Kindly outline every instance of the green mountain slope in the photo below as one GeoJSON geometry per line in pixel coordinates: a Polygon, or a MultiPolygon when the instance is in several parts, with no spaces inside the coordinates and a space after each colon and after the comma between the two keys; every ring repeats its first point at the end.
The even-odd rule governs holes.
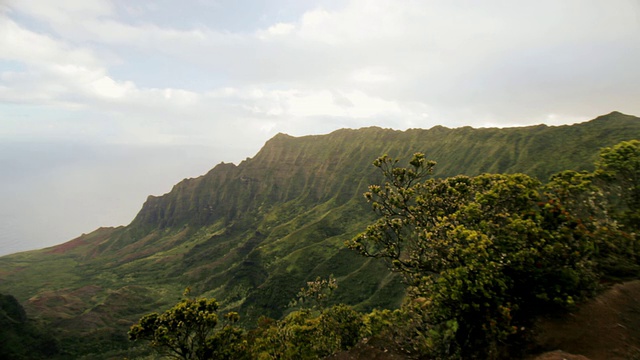
{"type": "Polygon", "coordinates": [[[64,244],[46,249],[0,257],[0,292],[13,294],[32,315],[40,317],[56,329],[71,356],[93,352],[104,352],[126,343],[126,328],[144,313],[160,310],[176,302],[185,287],[190,286],[193,294],[216,297],[224,307],[239,311],[246,323],[251,324],[261,315],[280,317],[295,293],[309,280],[332,273],[340,282],[334,301],[352,304],[363,310],[396,306],[401,300],[404,289],[398,278],[387,271],[383,263],[360,257],[344,248],[343,242],[364,229],[373,216],[361,195],[368,185],[381,179],[370,162],[382,154],[405,158],[416,152],[422,152],[439,163],[435,176],[476,175],[485,172],[523,172],[545,179],[551,174],[566,169],[591,169],[599,149],[626,140],[640,138],[640,118],[614,112],[582,124],[555,127],[543,126],[501,129],[484,129],[436,127],[428,130],[414,129],[402,132],[372,127],[356,130],[339,130],[327,135],[298,137],[280,134],[269,140],[256,156],[237,165],[221,163],[201,177],[183,180],[164,196],[150,196],[132,223],[126,227],[102,228],[64,244]]]}

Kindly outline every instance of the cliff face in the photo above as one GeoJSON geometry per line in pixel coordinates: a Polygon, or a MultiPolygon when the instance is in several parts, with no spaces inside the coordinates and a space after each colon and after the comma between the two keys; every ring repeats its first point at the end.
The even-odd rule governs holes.
{"type": "Polygon", "coordinates": [[[374,169],[370,165],[372,160],[385,153],[395,157],[406,158],[419,151],[426,153],[428,158],[437,161],[436,176],[451,176],[459,174],[476,175],[482,173],[523,172],[544,180],[553,173],[568,169],[590,169],[599,148],[636,136],[640,125],[635,117],[614,112],[587,123],[572,126],[550,127],[544,125],[529,127],[501,129],[446,128],[439,126],[428,130],[414,129],[404,132],[372,127],[355,130],[339,130],[327,135],[296,137],[280,134],[269,140],[256,156],[237,165],[221,163],[205,175],[194,179],[186,179],[175,186],[171,192],[160,197],[150,197],[131,225],[149,228],[177,226],[186,224],[207,225],[221,219],[232,221],[253,212],[263,204],[283,203],[301,198],[310,203],[323,202],[339,193],[345,200],[367,188],[360,181],[372,179],[374,169]]]}
{"type": "Polygon", "coordinates": [[[538,126],[506,129],[436,128],[397,131],[373,127],[356,130],[339,130],[327,135],[296,137],[280,134],[269,140],[255,156],[237,165],[221,163],[201,177],[184,180],[163,196],[150,196],[130,226],[111,229],[101,229],[57,247],[0,258],[0,291],[14,294],[28,310],[48,320],[71,338],[96,330],[79,325],[90,322],[105,332],[126,333],[126,326],[146,312],[160,310],[176,301],[185,287],[190,286],[193,293],[217,298],[225,308],[237,310],[249,324],[261,315],[280,317],[295,294],[307,281],[332,274],[339,280],[334,301],[352,304],[361,309],[397,306],[403,295],[403,287],[398,278],[388,272],[383,263],[362,258],[344,248],[343,242],[363,230],[374,217],[362,196],[368,185],[382,180],[371,162],[383,154],[407,160],[414,152],[424,152],[428,158],[437,161],[435,176],[474,175],[486,172],[528,173],[544,180],[551,174],[568,169],[590,169],[601,147],[640,137],[640,118],[612,113],[586,123],[559,127],[538,126]],[[61,302],[73,305],[60,307],[61,302]]]}

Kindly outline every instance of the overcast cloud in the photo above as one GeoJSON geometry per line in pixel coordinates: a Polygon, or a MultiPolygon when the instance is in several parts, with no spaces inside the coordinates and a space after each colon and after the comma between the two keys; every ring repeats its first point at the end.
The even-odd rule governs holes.
{"type": "MultiPolygon", "coordinates": [[[[517,126],[544,123],[552,125],[585,121],[614,110],[640,115],[640,3],[636,0],[444,1],[355,0],[351,1],[247,0],[138,1],[120,0],[0,0],[0,143],[23,145],[3,148],[22,151],[21,156],[0,156],[4,168],[18,168],[11,181],[25,183],[24,179],[38,177],[41,189],[48,189],[53,171],[64,188],[76,188],[71,172],[89,178],[82,196],[61,192],[54,200],[44,190],[38,205],[68,215],[55,221],[55,235],[28,236],[14,226],[9,240],[0,238],[0,254],[59,242],[102,225],[127,224],[148,194],[161,194],[182,177],[197,176],[220,161],[237,162],[253,154],[277,132],[299,135],[326,133],[342,127],[356,128],[374,125],[399,129],[435,126],[517,126]],[[14,165],[42,160],[43,152],[30,152],[23,149],[53,149],[68,144],[81,144],[63,161],[47,161],[36,167],[14,165]],[[136,187],[129,181],[108,181],[94,175],[106,171],[136,180],[136,187]],[[113,149],[138,149],[116,156],[113,149]],[[101,212],[114,214],[91,218],[88,214],[101,212]],[[98,158],[85,149],[102,149],[98,158]],[[80,224],[75,221],[82,213],[87,219],[80,224]],[[13,244],[3,250],[1,241],[13,244]],[[74,165],[70,173],[60,170],[74,165]]],[[[25,208],[20,220],[38,212],[27,200],[4,201],[2,214],[18,214],[10,209],[25,208]]],[[[25,200],[33,189],[23,185],[25,200]]],[[[41,223],[29,218],[30,228],[41,223]]]]}

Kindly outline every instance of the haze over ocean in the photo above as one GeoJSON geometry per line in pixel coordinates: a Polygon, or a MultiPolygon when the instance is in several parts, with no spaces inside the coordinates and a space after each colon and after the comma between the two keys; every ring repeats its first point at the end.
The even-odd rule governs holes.
{"type": "MultiPolygon", "coordinates": [[[[43,248],[64,242],[102,226],[116,226],[128,224],[136,215],[148,195],[160,195],[170,191],[173,185],[185,178],[203,175],[221,161],[239,163],[238,156],[213,147],[193,146],[139,146],[75,144],[55,142],[37,143],[0,143],[0,239],[0,256],[21,251],[43,248]]],[[[246,150],[252,157],[255,150],[246,150]]]]}

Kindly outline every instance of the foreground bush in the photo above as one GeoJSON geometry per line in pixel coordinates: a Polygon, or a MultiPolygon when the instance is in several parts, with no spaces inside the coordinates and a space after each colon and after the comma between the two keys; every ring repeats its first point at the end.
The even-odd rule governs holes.
{"type": "Polygon", "coordinates": [[[366,256],[387,259],[392,269],[402,273],[409,285],[409,297],[402,311],[411,324],[411,339],[406,339],[408,350],[437,358],[497,358],[506,343],[524,335],[535,318],[541,314],[573,306],[576,301],[593,293],[597,283],[593,259],[596,242],[590,227],[567,211],[559,197],[546,191],[539,181],[524,174],[487,174],[474,177],[460,176],[444,179],[427,179],[436,163],[426,161],[422,154],[416,154],[407,168],[397,166],[397,161],[384,156],[373,163],[381,169],[387,180],[382,186],[373,185],[365,195],[381,218],[349,242],[348,246],[366,256]]]}
{"type": "Polygon", "coordinates": [[[260,320],[261,326],[254,333],[252,341],[252,357],[256,359],[316,359],[328,356],[342,350],[346,350],[354,346],[360,339],[360,332],[363,324],[362,315],[346,305],[336,305],[325,309],[319,314],[308,308],[292,312],[282,320],[276,321],[265,319],[260,320]]]}
{"type": "Polygon", "coordinates": [[[154,313],[146,315],[140,319],[139,323],[132,326],[129,332],[129,339],[134,341],[143,340],[148,341],[150,346],[161,354],[169,357],[188,360],[195,359],[241,359],[246,357],[246,343],[242,330],[232,325],[239,320],[238,314],[233,312],[225,315],[226,325],[218,327],[218,304],[215,299],[195,298],[185,298],[173,307],[161,314],[154,313]]]}

